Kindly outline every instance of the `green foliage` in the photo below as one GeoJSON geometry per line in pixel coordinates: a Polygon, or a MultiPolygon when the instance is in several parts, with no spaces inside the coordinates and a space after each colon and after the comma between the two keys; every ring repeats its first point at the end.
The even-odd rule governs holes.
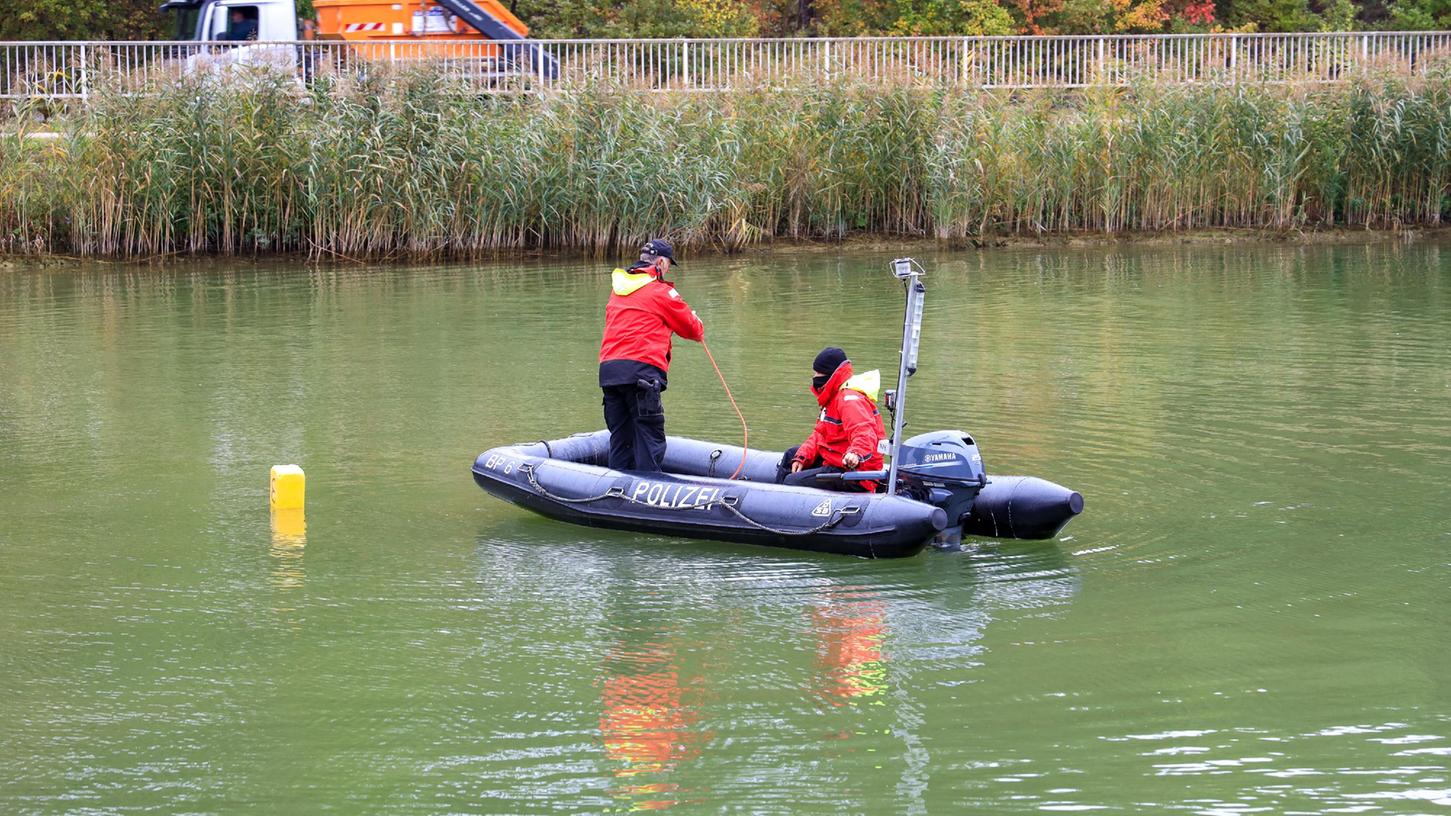
{"type": "Polygon", "coordinates": [[[1390,6],[1390,12],[1394,27],[1406,30],[1443,30],[1451,28],[1451,0],[1394,0],[1390,6]]]}
{"type": "Polygon", "coordinates": [[[1061,10],[1045,18],[1053,30],[1100,34],[1135,33],[1151,33],[1162,29],[1165,15],[1158,0],[1074,0],[1064,0],[1061,10]]]}
{"type": "Polygon", "coordinates": [[[1355,29],[1358,10],[1352,0],[1328,0],[1319,15],[1318,28],[1323,31],[1348,31],[1355,29]]]}
{"type": "Polygon", "coordinates": [[[761,21],[746,5],[735,0],[681,0],[683,8],[690,15],[693,37],[755,37],[760,29],[761,21]]]}
{"type": "Polygon", "coordinates": [[[994,0],[900,0],[895,5],[898,19],[889,27],[889,33],[913,35],[1009,35],[1017,33],[1017,24],[1011,14],[994,0]]]}
{"type": "Polygon", "coordinates": [[[0,40],[151,39],[170,38],[169,30],[155,0],[26,0],[13,3],[0,14],[0,40]]]}
{"type": "Polygon", "coordinates": [[[950,241],[996,234],[1243,227],[1373,226],[1439,223],[1451,214],[1451,74],[1436,66],[1427,77],[1368,76],[1334,86],[1152,86],[1025,94],[887,85],[830,84],[727,94],[679,94],[601,87],[563,94],[459,96],[433,71],[319,80],[306,91],[288,77],[187,78],[150,96],[98,93],[92,106],[69,122],[60,141],[0,135],[0,251],[146,256],[174,252],[300,251],[326,257],[463,256],[528,247],[610,251],[662,232],[684,243],[734,247],[779,237],[837,238],[854,233],[933,235],[950,241]]]}
{"type": "Polygon", "coordinates": [[[1248,27],[1265,32],[1288,32],[1314,30],[1319,27],[1319,18],[1310,10],[1307,0],[1233,0],[1230,24],[1241,27],[1248,27]]]}
{"type": "Polygon", "coordinates": [[[974,36],[1003,36],[1017,33],[1017,25],[1010,12],[993,0],[960,0],[959,5],[962,11],[962,25],[956,33],[974,36]]]}
{"type": "Polygon", "coordinates": [[[703,36],[695,33],[700,24],[697,13],[688,8],[683,0],[630,0],[626,3],[609,0],[520,0],[514,10],[531,28],[531,35],[540,38],[664,37],[703,36]]]}
{"type": "Polygon", "coordinates": [[[816,18],[816,33],[839,36],[894,35],[1004,35],[1018,33],[1018,23],[1009,11],[995,0],[818,0],[812,5],[816,18]]]}

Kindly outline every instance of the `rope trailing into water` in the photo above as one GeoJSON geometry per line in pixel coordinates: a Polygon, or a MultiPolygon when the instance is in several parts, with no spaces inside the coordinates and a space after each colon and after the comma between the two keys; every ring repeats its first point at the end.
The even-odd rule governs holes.
{"type": "Polygon", "coordinates": [[[723,387],[731,405],[737,415],[743,430],[742,458],[735,471],[729,478],[734,481],[741,473],[746,463],[749,450],[749,432],[748,425],[734,398],[730,389],[706,342],[702,336],[701,344],[723,387]]]}
{"type": "MultiPolygon", "coordinates": [[[[744,514],[734,503],[721,499],[701,506],[697,509],[708,510],[722,506],[748,525],[769,533],[784,536],[807,536],[822,532],[837,525],[848,515],[861,512],[861,507],[851,505],[837,510],[824,522],[806,530],[790,530],[775,528],[757,521],[744,514]]],[[[536,465],[525,463],[520,466],[531,486],[544,497],[567,504],[586,504],[610,498],[618,498],[629,503],[658,508],[648,502],[639,500],[625,493],[623,489],[612,487],[603,494],[579,498],[566,497],[552,493],[538,481],[535,474],[536,465]]]]}

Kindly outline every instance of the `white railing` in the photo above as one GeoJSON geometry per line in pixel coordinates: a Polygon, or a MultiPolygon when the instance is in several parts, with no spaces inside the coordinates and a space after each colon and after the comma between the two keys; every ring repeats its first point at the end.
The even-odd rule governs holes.
{"type": "Polygon", "coordinates": [[[1367,67],[1418,73],[1451,56],[1451,32],[1356,33],[777,39],[533,40],[521,45],[480,41],[442,43],[418,39],[368,42],[314,41],[287,43],[105,42],[0,42],[0,99],[83,99],[102,86],[139,91],[179,76],[240,65],[270,65],[309,80],[327,75],[364,76],[381,66],[426,64],[471,90],[522,89],[614,82],[659,89],[719,90],[841,78],[996,88],[1067,88],[1147,82],[1173,83],[1334,82],[1367,67]]]}

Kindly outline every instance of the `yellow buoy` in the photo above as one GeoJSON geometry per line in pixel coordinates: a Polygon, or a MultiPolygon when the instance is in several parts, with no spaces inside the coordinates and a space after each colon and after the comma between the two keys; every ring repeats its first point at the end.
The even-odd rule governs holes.
{"type": "Polygon", "coordinates": [[[271,525],[274,546],[300,547],[304,545],[306,540],[306,525],[304,512],[302,508],[274,510],[271,514],[271,525]]]}
{"type": "Polygon", "coordinates": [[[298,465],[273,465],[270,474],[270,506],[273,511],[294,509],[301,510],[304,506],[305,484],[305,476],[303,471],[298,465]]]}

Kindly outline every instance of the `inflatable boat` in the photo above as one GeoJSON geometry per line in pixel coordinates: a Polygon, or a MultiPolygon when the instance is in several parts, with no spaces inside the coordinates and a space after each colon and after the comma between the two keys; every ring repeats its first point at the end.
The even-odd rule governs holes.
{"type": "Polygon", "coordinates": [[[963,535],[1037,539],[1052,538],[1084,505],[1080,494],[1045,480],[1019,476],[985,477],[974,440],[961,431],[940,431],[907,439],[899,456],[901,482],[898,493],[847,493],[773,483],[781,453],[748,449],[738,479],[727,479],[744,453],[740,447],[669,436],[663,473],[639,473],[607,469],[609,438],[607,430],[557,440],[502,446],[479,454],[472,468],[474,480],[488,493],[557,520],[589,526],[657,534],[748,543],[874,558],[914,556],[930,543],[955,544],[963,535]]]}
{"type": "Polygon", "coordinates": [[[608,431],[580,434],[563,439],[500,446],[479,454],[472,467],[473,478],[486,492],[554,519],[583,525],[665,535],[731,541],[875,558],[914,556],[932,542],[955,546],[964,535],[1033,539],[1053,538],[1083,507],[1083,497],[1073,490],[1033,476],[986,476],[976,442],[963,431],[937,431],[902,440],[907,381],[916,372],[925,292],[919,266],[909,258],[893,261],[893,274],[906,284],[906,307],[897,388],[885,393],[885,407],[893,413],[893,430],[883,449],[889,470],[823,475],[822,479],[878,481],[886,486],[881,493],[831,491],[816,487],[775,484],[781,453],[668,436],[663,472],[643,473],[608,469],[608,431]]]}

